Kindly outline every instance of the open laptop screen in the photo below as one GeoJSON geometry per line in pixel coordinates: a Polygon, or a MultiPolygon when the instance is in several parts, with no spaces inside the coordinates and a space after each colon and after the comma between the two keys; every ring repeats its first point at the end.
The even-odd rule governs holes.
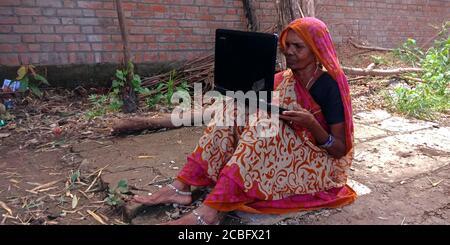
{"type": "MultiPolygon", "coordinates": [[[[224,94],[227,91],[242,91],[245,93],[251,90],[257,91],[267,91],[269,95],[273,89],[276,59],[277,41],[277,36],[273,34],[250,32],[222,29],[217,29],[215,43],[215,68],[214,73],[215,77],[214,81],[216,90],[224,94]]],[[[270,95],[269,97],[267,103],[270,103],[270,95]]]]}

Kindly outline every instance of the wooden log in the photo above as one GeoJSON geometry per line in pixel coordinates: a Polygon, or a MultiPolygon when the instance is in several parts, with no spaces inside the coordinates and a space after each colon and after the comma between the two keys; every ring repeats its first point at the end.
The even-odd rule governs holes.
{"type": "Polygon", "coordinates": [[[423,69],[421,68],[400,68],[384,70],[385,69],[374,69],[360,68],[342,67],[342,68],[347,75],[369,76],[388,76],[397,75],[405,73],[410,73],[414,72],[419,73],[423,71],[423,69]]]}
{"type": "Polygon", "coordinates": [[[129,133],[148,129],[151,130],[156,130],[164,128],[172,129],[173,128],[178,128],[172,124],[170,114],[165,114],[158,117],[151,117],[153,118],[145,117],[137,117],[122,119],[117,119],[113,121],[112,129],[112,133],[115,134],[129,133]]]}
{"type": "MultiPolygon", "coordinates": [[[[172,121],[171,114],[163,114],[156,117],[134,117],[122,119],[117,119],[113,121],[112,126],[112,134],[123,134],[130,133],[138,131],[147,130],[170,129],[179,128],[183,126],[176,126],[172,121]]],[[[195,125],[195,123],[199,122],[206,125],[209,121],[202,117],[204,113],[214,116],[214,110],[212,107],[202,110],[204,111],[197,111],[185,112],[181,115],[183,119],[188,116],[190,117],[190,125],[195,125]]]]}

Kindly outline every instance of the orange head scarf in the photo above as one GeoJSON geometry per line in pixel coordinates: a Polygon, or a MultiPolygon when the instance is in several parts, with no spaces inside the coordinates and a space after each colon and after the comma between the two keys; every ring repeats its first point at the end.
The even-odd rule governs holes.
{"type": "Polygon", "coordinates": [[[315,55],[317,59],[326,69],[332,78],[337,82],[342,100],[344,109],[345,118],[345,122],[347,153],[353,148],[353,133],[352,108],[348,82],[346,77],[339,63],[334,45],[333,44],[331,36],[327,27],[321,20],[310,17],[296,19],[290,23],[282,32],[280,38],[280,45],[282,50],[285,49],[285,43],[287,34],[289,30],[292,30],[300,36],[309,47],[315,55]]]}

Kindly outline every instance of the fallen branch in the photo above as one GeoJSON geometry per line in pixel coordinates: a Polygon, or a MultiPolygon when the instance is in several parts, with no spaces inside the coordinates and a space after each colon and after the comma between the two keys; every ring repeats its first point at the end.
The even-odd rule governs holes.
{"type": "Polygon", "coordinates": [[[385,69],[374,69],[360,68],[342,67],[344,71],[347,75],[370,76],[386,76],[399,75],[399,74],[415,72],[419,73],[423,71],[423,69],[419,68],[400,68],[384,70],[385,69]]]}
{"type": "Polygon", "coordinates": [[[366,46],[355,43],[352,38],[349,38],[349,42],[355,47],[359,49],[365,49],[375,51],[386,51],[390,52],[395,50],[391,48],[387,48],[372,46],[366,46]]]}
{"type": "MultiPolygon", "coordinates": [[[[138,117],[130,118],[115,120],[112,126],[112,133],[115,134],[129,133],[132,132],[146,130],[156,130],[165,128],[168,129],[172,129],[182,127],[180,126],[175,126],[171,119],[171,114],[164,114],[157,117],[138,117]]],[[[190,116],[190,125],[194,125],[195,122],[207,123],[207,121],[203,120],[203,114],[199,111],[194,111],[190,112],[183,113],[181,119],[187,117],[185,116],[190,116]]]]}
{"type": "Polygon", "coordinates": [[[171,118],[170,114],[165,114],[160,117],[154,117],[150,118],[144,117],[138,117],[122,119],[117,120],[113,121],[112,132],[113,134],[117,134],[126,133],[145,130],[147,129],[154,130],[165,128],[171,129],[172,128],[178,128],[171,122],[171,118]]]}

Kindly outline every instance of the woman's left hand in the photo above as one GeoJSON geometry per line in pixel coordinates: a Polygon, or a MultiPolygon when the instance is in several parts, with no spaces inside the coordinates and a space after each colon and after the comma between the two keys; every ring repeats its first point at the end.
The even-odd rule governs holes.
{"type": "Polygon", "coordinates": [[[279,117],[284,120],[290,125],[294,124],[295,125],[310,129],[309,128],[314,124],[315,119],[314,115],[307,110],[302,108],[296,104],[293,109],[293,110],[288,111],[284,111],[279,117]]]}

